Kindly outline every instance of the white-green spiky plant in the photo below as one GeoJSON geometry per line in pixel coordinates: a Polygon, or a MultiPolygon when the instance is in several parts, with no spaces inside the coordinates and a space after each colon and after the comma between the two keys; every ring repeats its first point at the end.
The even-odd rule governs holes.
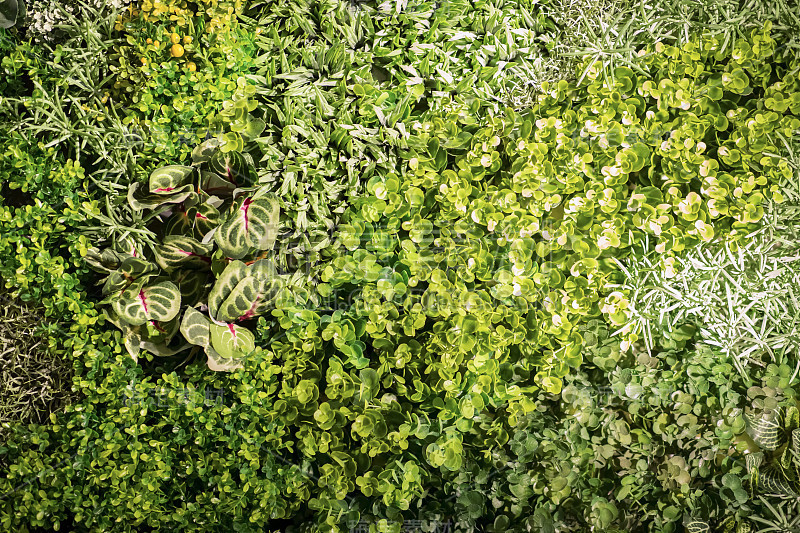
{"type": "Polygon", "coordinates": [[[692,250],[668,269],[663,268],[658,256],[646,241],[639,257],[620,265],[626,279],[618,288],[628,294],[630,319],[621,329],[635,333],[642,339],[647,350],[653,350],[659,331],[670,331],[687,322],[696,326],[701,340],[728,355],[745,379],[749,381],[748,365],[765,365],[764,360],[795,367],[793,381],[800,376],[800,216],[800,159],[789,139],[784,145],[795,175],[780,187],[786,199],[782,204],[771,203],[766,210],[759,229],[745,236],[743,245],[731,245],[721,242],[704,243],[692,250]]]}

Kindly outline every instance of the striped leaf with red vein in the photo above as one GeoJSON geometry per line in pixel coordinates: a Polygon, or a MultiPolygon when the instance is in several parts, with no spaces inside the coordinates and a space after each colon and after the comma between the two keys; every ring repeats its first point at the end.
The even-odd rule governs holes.
{"type": "Polygon", "coordinates": [[[255,199],[248,197],[236,201],[228,217],[216,230],[214,237],[216,243],[224,254],[231,259],[241,259],[254,250],[268,250],[273,248],[278,229],[280,207],[277,197],[271,193],[255,199]]]}
{"type": "Polygon", "coordinates": [[[246,328],[232,324],[221,325],[214,324],[210,325],[211,346],[222,358],[241,358],[246,356],[252,352],[255,348],[255,341],[254,334],[246,328]]]}
{"type": "Polygon", "coordinates": [[[171,282],[165,281],[148,286],[142,286],[136,283],[122,293],[118,300],[112,302],[112,308],[122,321],[134,326],[144,324],[150,321],[165,322],[173,319],[180,312],[181,297],[180,290],[171,282]]]}
{"type": "Polygon", "coordinates": [[[179,165],[169,165],[157,169],[152,172],[149,179],[149,192],[154,194],[165,195],[171,194],[178,188],[186,184],[188,179],[193,175],[194,167],[179,165]]]}
{"type": "Polygon", "coordinates": [[[214,319],[221,322],[233,322],[250,318],[260,315],[276,296],[281,284],[273,263],[266,259],[261,259],[248,266],[240,261],[235,261],[227,266],[210,292],[208,300],[209,312],[214,319]]]}
{"type": "Polygon", "coordinates": [[[181,268],[204,269],[210,265],[210,257],[213,252],[213,246],[211,243],[205,244],[190,237],[179,235],[169,235],[164,238],[164,241],[154,249],[156,261],[161,268],[168,272],[172,272],[176,269],[181,268]]]}

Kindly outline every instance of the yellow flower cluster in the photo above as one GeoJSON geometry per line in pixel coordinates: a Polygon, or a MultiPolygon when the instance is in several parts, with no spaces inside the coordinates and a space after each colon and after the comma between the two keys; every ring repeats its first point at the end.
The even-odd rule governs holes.
{"type": "Polygon", "coordinates": [[[192,17],[207,17],[208,21],[205,27],[206,33],[213,33],[230,25],[235,19],[236,15],[243,10],[243,0],[196,0],[190,2],[186,0],[169,0],[165,2],[158,0],[142,0],[136,7],[132,5],[128,8],[127,13],[117,19],[115,28],[119,31],[123,30],[125,23],[129,22],[141,14],[144,21],[154,23],[170,21],[180,27],[186,27],[192,17]]]}

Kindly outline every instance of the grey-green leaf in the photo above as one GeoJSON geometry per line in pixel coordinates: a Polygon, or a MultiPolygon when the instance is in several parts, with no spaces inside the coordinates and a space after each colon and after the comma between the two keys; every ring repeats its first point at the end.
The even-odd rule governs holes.
{"type": "Polygon", "coordinates": [[[23,0],[0,0],[0,28],[8,29],[14,26],[19,21],[23,20],[25,15],[25,5],[23,0]]]}
{"type": "Polygon", "coordinates": [[[180,330],[185,339],[191,344],[206,347],[210,346],[211,341],[210,334],[210,327],[212,323],[206,316],[192,307],[188,307],[185,311],[181,325],[180,330]]]}

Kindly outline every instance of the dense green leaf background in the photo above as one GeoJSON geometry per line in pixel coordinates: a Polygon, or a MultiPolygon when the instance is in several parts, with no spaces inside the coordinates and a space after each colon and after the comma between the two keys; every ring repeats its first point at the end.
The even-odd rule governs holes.
{"type": "MultiPolygon", "coordinates": [[[[59,30],[44,38],[24,23],[0,33],[0,276],[12,299],[37,304],[43,350],[71,372],[73,402],[37,420],[3,421],[0,467],[0,525],[7,531],[351,531],[358,525],[393,533],[417,526],[455,531],[742,532],[788,530],[798,524],[800,418],[795,390],[800,363],[794,331],[797,303],[763,299],[800,281],[789,233],[795,226],[800,92],[793,6],[744,2],[737,20],[726,2],[710,14],[685,2],[596,4],[597,23],[555,0],[145,2],[126,7],[65,4],[59,30]],[[739,277],[707,274],[737,266],[739,277]]],[[[19,383],[16,369],[2,372],[3,383],[19,383]]]]}

